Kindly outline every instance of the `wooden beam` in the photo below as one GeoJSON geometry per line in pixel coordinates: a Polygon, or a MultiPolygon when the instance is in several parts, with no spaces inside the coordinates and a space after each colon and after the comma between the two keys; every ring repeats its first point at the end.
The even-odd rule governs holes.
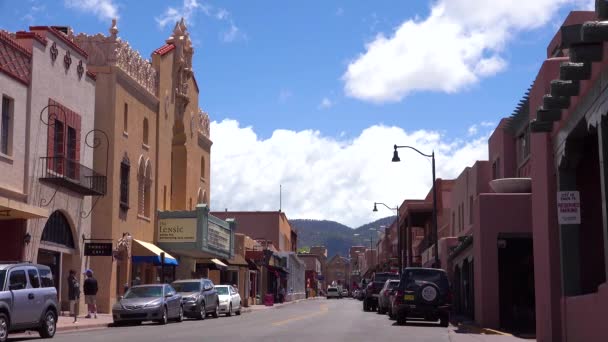
{"type": "Polygon", "coordinates": [[[530,129],[532,133],[545,133],[552,132],[553,128],[553,123],[551,122],[543,122],[535,119],[530,121],[530,129]]]}
{"type": "Polygon", "coordinates": [[[596,14],[600,20],[608,19],[608,1],[604,0],[596,0],[595,3],[595,10],[596,14]]]}
{"type": "Polygon", "coordinates": [[[551,96],[578,96],[580,89],[580,82],[576,80],[574,81],[570,80],[566,81],[562,80],[552,80],[551,83],[551,96]]]}
{"type": "Polygon", "coordinates": [[[591,63],[583,63],[563,62],[560,66],[560,80],[589,80],[591,76],[591,63]]]}
{"type": "Polygon", "coordinates": [[[583,42],[581,36],[581,32],[583,24],[578,24],[574,25],[562,26],[560,30],[561,32],[561,48],[569,48],[573,44],[578,44],[583,42]]]}
{"type": "Polygon", "coordinates": [[[570,46],[569,53],[571,61],[576,63],[593,62],[598,62],[602,60],[603,54],[603,47],[602,43],[583,43],[579,44],[574,44],[570,46]]]}
{"type": "Polygon", "coordinates": [[[585,22],[582,26],[581,33],[582,39],[584,43],[594,43],[608,41],[608,21],[592,21],[590,22],[585,22]]]}
{"type": "Polygon", "coordinates": [[[543,108],[551,110],[552,109],[567,109],[570,105],[570,97],[566,96],[561,96],[555,97],[548,94],[543,96],[543,108]]]}
{"type": "Polygon", "coordinates": [[[537,120],[540,122],[552,122],[559,121],[561,118],[562,110],[556,109],[549,110],[542,107],[539,107],[537,111],[537,120]]]}

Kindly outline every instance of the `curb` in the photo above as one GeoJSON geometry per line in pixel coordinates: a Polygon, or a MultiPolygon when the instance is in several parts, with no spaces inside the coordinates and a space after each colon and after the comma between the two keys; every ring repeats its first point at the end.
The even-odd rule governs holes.
{"type": "Polygon", "coordinates": [[[111,324],[109,323],[99,323],[95,324],[91,324],[85,325],[72,324],[74,325],[60,327],[58,326],[56,331],[59,333],[80,330],[84,330],[100,328],[106,328],[111,326],[111,324]]]}
{"type": "Polygon", "coordinates": [[[455,326],[459,329],[467,330],[473,333],[479,334],[490,335],[492,335],[513,336],[514,335],[508,333],[488,328],[484,328],[474,325],[462,323],[459,323],[455,326]]]}

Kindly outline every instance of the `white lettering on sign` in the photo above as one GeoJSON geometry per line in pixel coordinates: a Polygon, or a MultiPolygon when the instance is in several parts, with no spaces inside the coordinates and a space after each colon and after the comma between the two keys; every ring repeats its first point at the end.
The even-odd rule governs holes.
{"type": "Polygon", "coordinates": [[[557,194],[557,199],[558,221],[559,224],[581,224],[580,211],[580,198],[579,191],[559,191],[557,194]]]}
{"type": "Polygon", "coordinates": [[[230,252],[230,231],[208,220],[208,245],[216,249],[223,251],[230,252]]]}
{"type": "Polygon", "coordinates": [[[196,218],[173,218],[169,219],[159,219],[158,238],[157,242],[166,242],[170,243],[179,242],[196,242],[196,218]]]}

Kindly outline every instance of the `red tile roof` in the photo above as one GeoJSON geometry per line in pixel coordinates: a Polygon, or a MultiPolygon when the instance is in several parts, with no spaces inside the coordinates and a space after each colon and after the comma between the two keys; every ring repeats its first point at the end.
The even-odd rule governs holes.
{"type": "Polygon", "coordinates": [[[46,38],[43,37],[39,34],[35,32],[18,31],[17,33],[16,31],[16,37],[19,38],[31,38],[36,40],[45,46],[46,46],[48,42],[46,38]]]}
{"type": "Polygon", "coordinates": [[[4,32],[0,32],[0,72],[2,72],[22,83],[28,85],[30,80],[31,72],[31,53],[20,45],[7,34],[4,32]]]}
{"type": "Polygon", "coordinates": [[[166,44],[161,47],[155,50],[154,53],[154,54],[158,54],[162,56],[171,51],[175,48],[175,45],[173,44],[166,44]]]}
{"type": "Polygon", "coordinates": [[[83,56],[83,57],[88,58],[88,53],[75,43],[67,38],[65,34],[53,27],[45,26],[30,26],[30,31],[44,31],[53,33],[55,36],[61,40],[66,44],[71,47],[78,53],[83,56]]]}

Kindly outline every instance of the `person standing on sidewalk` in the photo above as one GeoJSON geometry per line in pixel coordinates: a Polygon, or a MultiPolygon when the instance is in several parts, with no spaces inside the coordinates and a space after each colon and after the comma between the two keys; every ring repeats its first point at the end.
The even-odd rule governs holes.
{"type": "Polygon", "coordinates": [[[87,269],[85,273],[86,277],[87,277],[84,282],[83,287],[85,298],[85,303],[87,304],[88,312],[87,316],[84,318],[91,318],[92,313],[97,320],[97,318],[96,295],[98,291],[98,284],[97,280],[93,276],[93,272],[91,269],[87,269]]]}
{"type": "Polygon", "coordinates": [[[77,278],[76,277],[76,272],[70,269],[68,279],[68,295],[70,311],[70,315],[74,317],[73,323],[77,323],[78,309],[78,305],[80,294],[80,286],[77,278]]]}

